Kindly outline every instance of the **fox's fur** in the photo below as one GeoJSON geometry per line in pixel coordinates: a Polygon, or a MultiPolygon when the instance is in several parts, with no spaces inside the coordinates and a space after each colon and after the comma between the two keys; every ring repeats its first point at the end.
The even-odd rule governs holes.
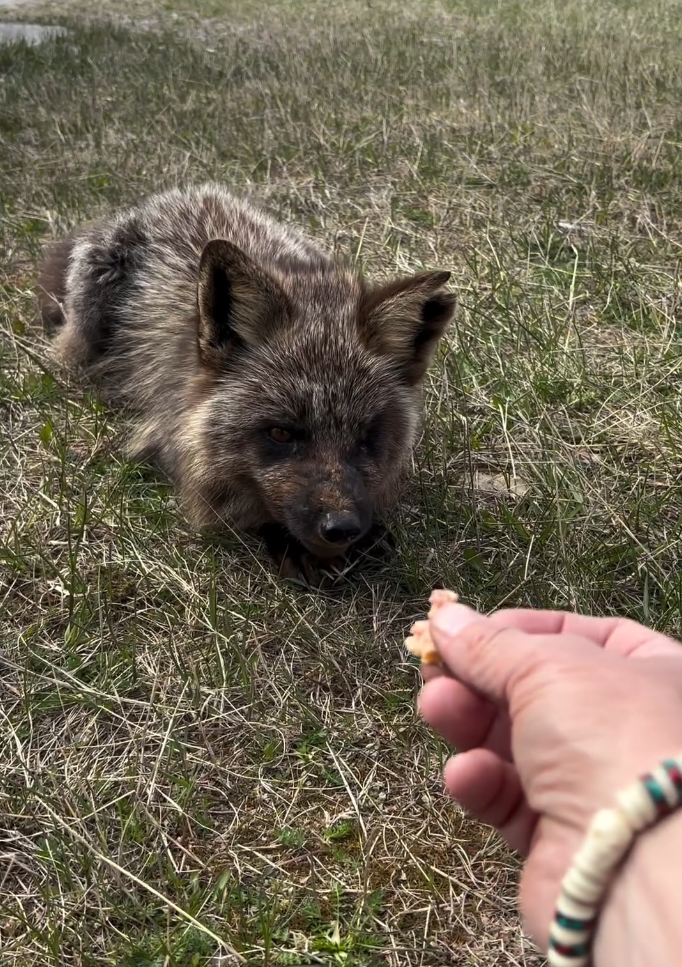
{"type": "Polygon", "coordinates": [[[158,194],[106,221],[77,229],[48,253],[38,285],[42,319],[63,362],[83,369],[98,385],[105,399],[127,403],[135,417],[130,456],[157,461],[175,483],[187,514],[196,526],[227,523],[245,529],[277,524],[314,554],[324,557],[338,553],[368,530],[374,513],[391,504],[420,426],[420,382],[454,310],[454,297],[443,289],[450,273],[433,271],[375,288],[331,258],[295,229],[275,222],[251,203],[237,198],[216,184],[158,194]],[[330,541],[324,527],[338,518],[342,522],[330,541]]]}

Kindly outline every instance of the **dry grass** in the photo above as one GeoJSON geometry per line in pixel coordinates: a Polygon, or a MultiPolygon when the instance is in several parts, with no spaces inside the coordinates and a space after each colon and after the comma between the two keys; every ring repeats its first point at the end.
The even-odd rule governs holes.
{"type": "MultiPolygon", "coordinates": [[[[420,6],[420,17],[378,0],[333,8],[312,1],[282,8],[275,26],[252,6],[222,7],[225,28],[183,16],[164,33],[88,28],[39,48],[0,48],[1,451],[0,851],[0,923],[3,964],[151,967],[234,963],[233,947],[252,965],[533,965],[542,962],[521,934],[514,910],[515,865],[494,838],[443,801],[438,775],[444,751],[413,713],[418,676],[399,644],[434,583],[445,583],[484,609],[519,603],[620,612],[680,633],[680,449],[682,438],[679,240],[682,227],[680,6],[675,2],[452,3],[420,6]],[[427,428],[395,527],[399,554],[380,571],[357,571],[327,593],[303,593],[273,579],[259,545],[236,537],[208,546],[189,533],[165,484],[119,456],[124,422],[58,371],[34,327],[31,287],[42,242],[65,228],[165,185],[212,177],[245,187],[378,277],[421,264],[452,266],[462,303],[451,341],[429,380],[427,428]]],[[[219,3],[203,3],[199,18],[222,16],[219,3]]]]}

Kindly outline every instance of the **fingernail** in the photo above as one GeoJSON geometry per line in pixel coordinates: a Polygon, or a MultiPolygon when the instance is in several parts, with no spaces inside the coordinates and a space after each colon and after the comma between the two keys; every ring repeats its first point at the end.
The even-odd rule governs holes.
{"type": "Polygon", "coordinates": [[[433,618],[433,624],[436,630],[441,633],[450,636],[455,636],[464,628],[469,625],[483,619],[483,616],[473,609],[463,604],[458,603],[442,607],[433,618]]]}

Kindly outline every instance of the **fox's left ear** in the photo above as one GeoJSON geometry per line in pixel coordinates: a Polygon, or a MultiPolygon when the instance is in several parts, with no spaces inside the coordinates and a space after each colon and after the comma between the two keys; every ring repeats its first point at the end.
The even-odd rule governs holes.
{"type": "Polygon", "coordinates": [[[452,274],[446,271],[434,271],[420,274],[393,282],[370,291],[366,294],[361,305],[359,322],[361,333],[368,347],[375,352],[393,357],[403,371],[406,381],[412,385],[418,384],[424,377],[438,343],[452,318],[456,307],[456,296],[443,288],[452,274]]]}

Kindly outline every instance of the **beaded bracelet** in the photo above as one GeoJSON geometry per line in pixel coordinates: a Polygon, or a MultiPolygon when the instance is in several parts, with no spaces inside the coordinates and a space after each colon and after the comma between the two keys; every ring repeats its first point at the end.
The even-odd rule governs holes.
{"type": "Polygon", "coordinates": [[[585,967],[589,964],[591,943],[597,919],[597,912],[615,869],[627,854],[637,834],[682,805],[682,756],[666,760],[650,774],[644,776],[616,796],[617,808],[601,810],[595,814],[582,845],[563,879],[554,918],[550,930],[548,960],[550,967],[585,967]]]}

